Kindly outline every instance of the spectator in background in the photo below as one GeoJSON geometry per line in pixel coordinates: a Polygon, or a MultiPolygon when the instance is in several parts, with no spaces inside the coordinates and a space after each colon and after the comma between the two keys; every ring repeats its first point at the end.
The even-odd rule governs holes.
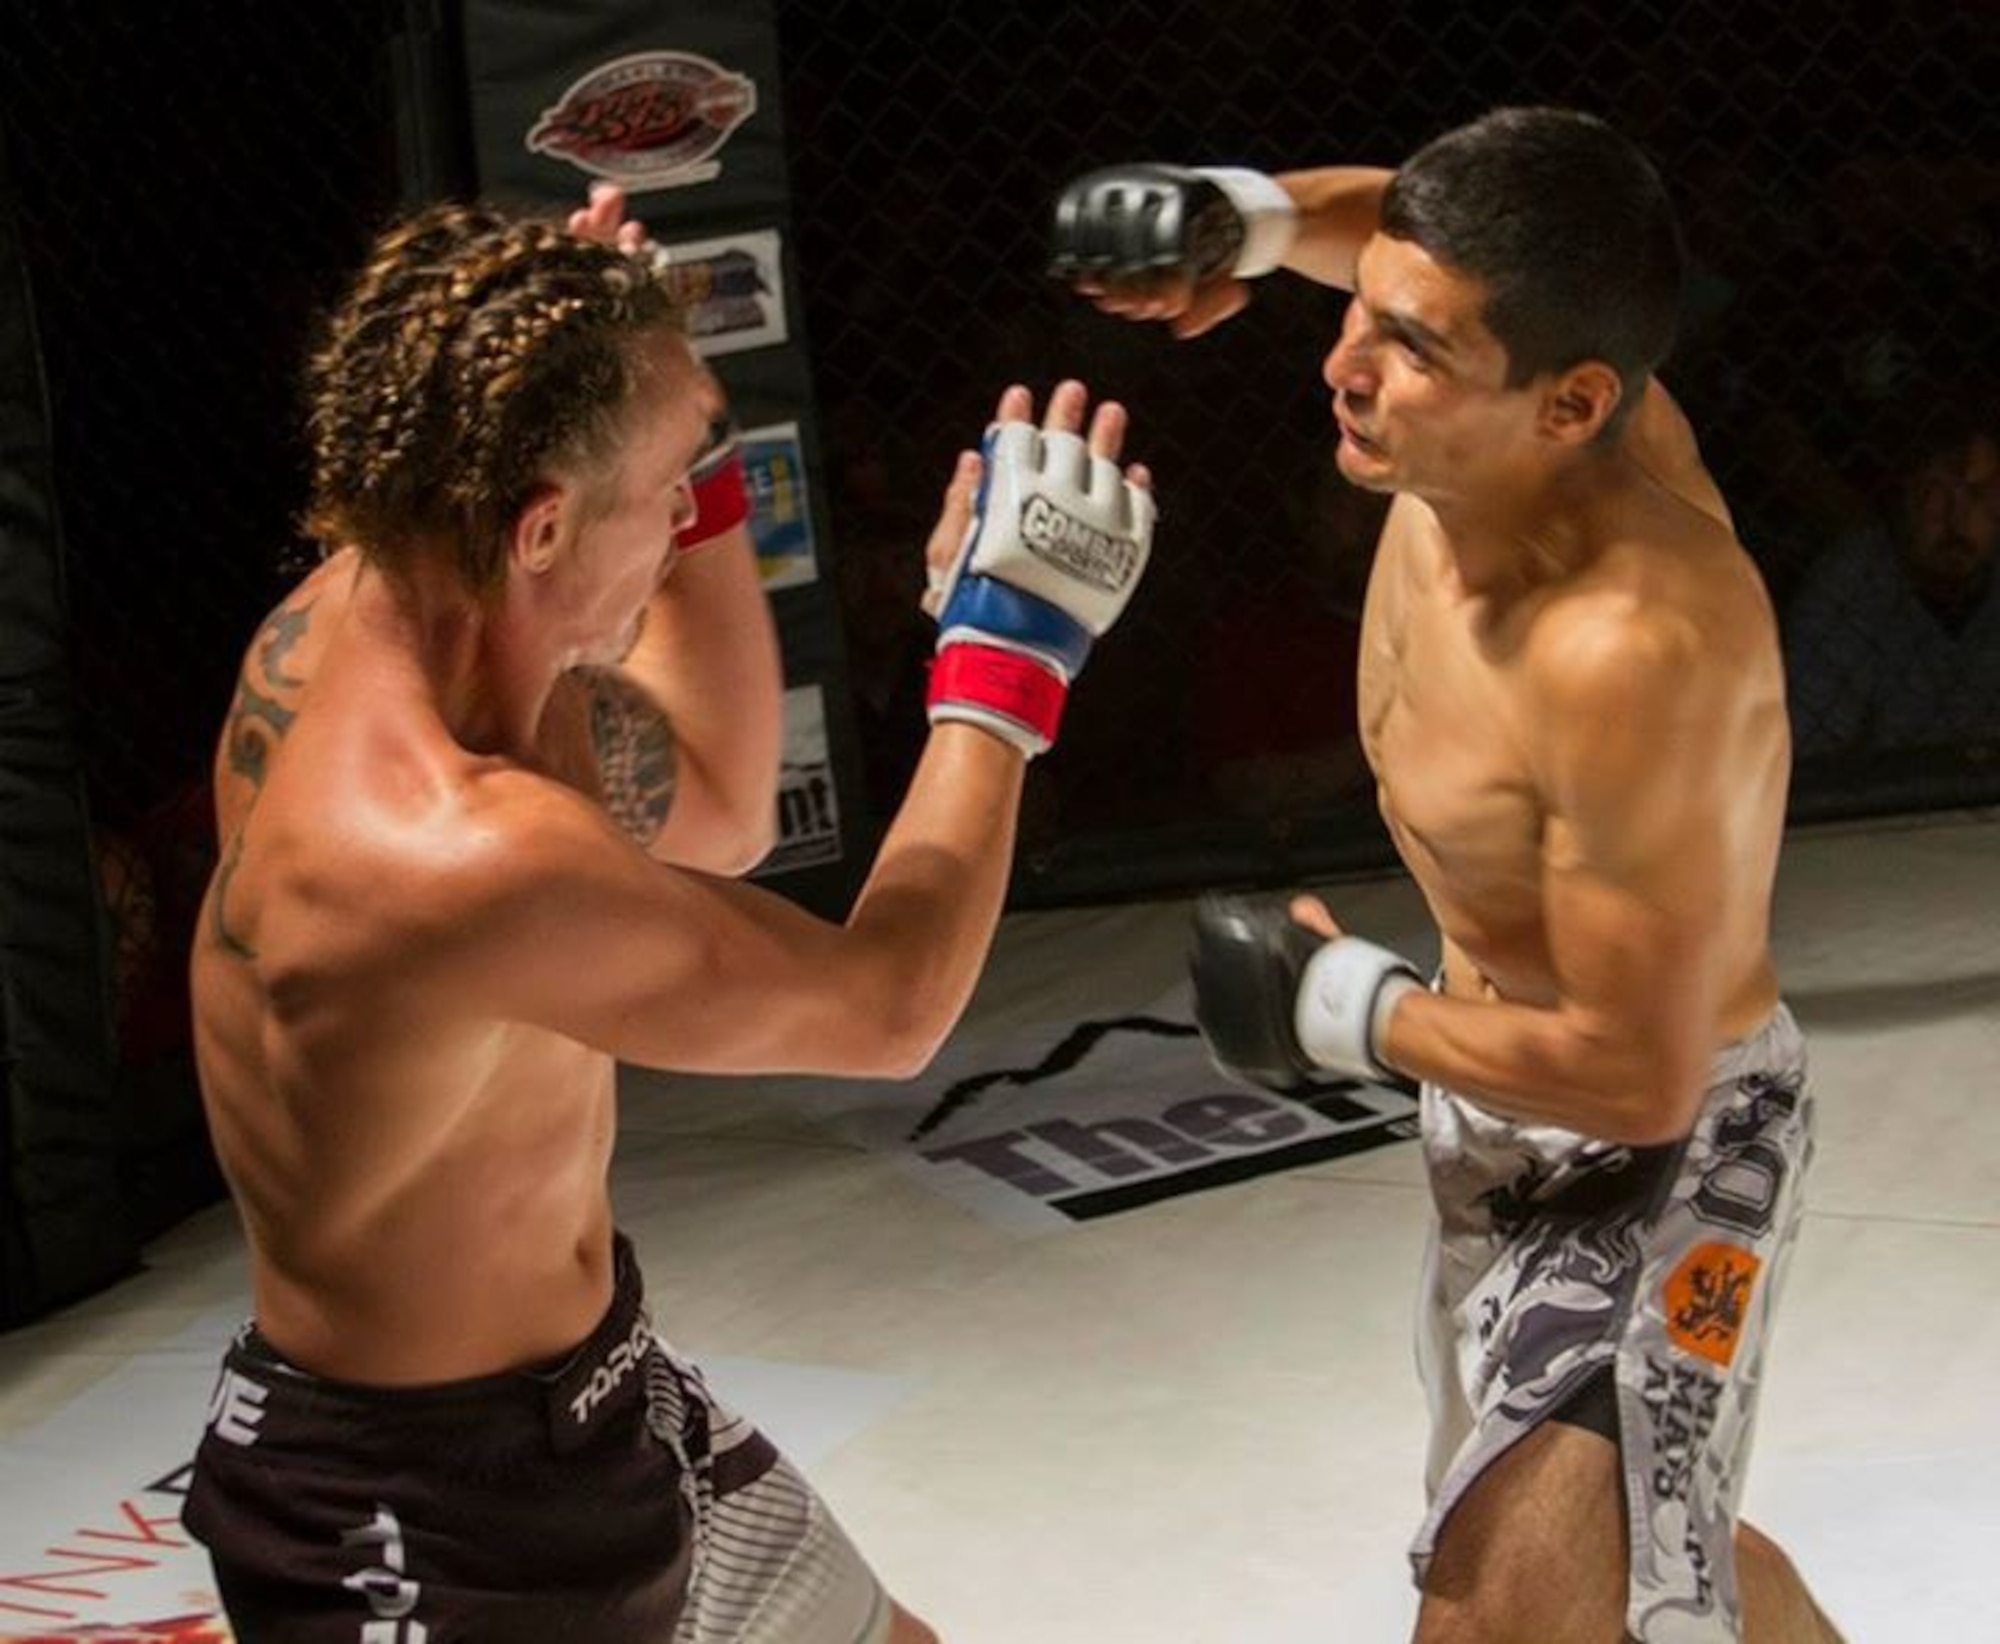
{"type": "Polygon", "coordinates": [[[1789,602],[1784,629],[1792,713],[1799,753],[1859,752],[1962,743],[2000,736],[2000,579],[1995,576],[1996,551],[2000,551],[2000,419],[1991,403],[1972,394],[1930,392],[1895,420],[1905,448],[1898,494],[1885,519],[1863,522],[1806,568],[1789,602]]]}
{"type": "Polygon", "coordinates": [[[1858,131],[1785,169],[1741,163],[1751,131],[1712,132],[1680,176],[1694,265],[1674,371],[1694,423],[1732,431],[1716,451],[1717,472],[1740,534],[1783,608],[1815,558],[1897,485],[1908,462],[1885,462],[1880,433],[1937,375],[1926,366],[1943,344],[1965,359],[1991,358],[2000,330],[1992,294],[2000,266],[2000,164],[1959,144],[1909,132],[1924,148],[1874,145],[1858,131]]]}

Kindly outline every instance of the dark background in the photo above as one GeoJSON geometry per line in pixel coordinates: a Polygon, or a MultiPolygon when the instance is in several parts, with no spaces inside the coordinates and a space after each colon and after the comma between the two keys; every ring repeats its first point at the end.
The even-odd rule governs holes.
{"type": "MultiPolygon", "coordinates": [[[[1352,746],[1352,640],[1374,506],[1334,477],[1320,360],[1339,323],[1340,295],[1277,277],[1240,320],[1190,345],[1097,315],[1043,276],[1048,201],[1078,171],[1136,157],[1282,168],[1340,160],[1391,164],[1436,132],[1502,102],[1566,102],[1608,115],[1650,149],[1678,198],[1697,268],[1680,348],[1668,371],[1782,611],[1831,545],[1892,514],[1899,479],[1951,409],[2000,381],[2000,27],[1991,4],[1683,5],[1338,8],[1289,0],[1027,7],[777,0],[793,223],[851,688],[876,826],[894,802],[922,734],[919,548],[953,452],[977,433],[1002,385],[1076,375],[1134,409],[1133,452],[1157,472],[1164,509],[1148,586],[1075,695],[1063,745],[1032,770],[1015,905],[1109,898],[1387,864],[1389,854],[1352,746]]],[[[132,1079],[185,1065],[184,934],[211,859],[205,768],[244,640],[302,561],[292,522],[304,489],[294,387],[309,322],[397,204],[452,183],[449,0],[352,0],[310,7],[238,0],[9,0],[0,21],[0,120],[45,356],[87,787],[117,966],[120,1060],[132,1079]],[[410,50],[412,20],[438,28],[440,93],[410,50]]],[[[1852,742],[1801,759],[1793,809],[1800,819],[1992,801],[2000,792],[1996,713],[1946,736],[1852,742]]]]}

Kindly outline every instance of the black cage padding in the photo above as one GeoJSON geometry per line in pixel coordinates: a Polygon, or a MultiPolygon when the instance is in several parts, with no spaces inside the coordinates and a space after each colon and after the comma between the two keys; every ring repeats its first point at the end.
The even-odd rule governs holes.
{"type": "Polygon", "coordinates": [[[100,1286],[132,1265],[137,1246],[120,1194],[117,1152],[122,1133],[107,966],[67,662],[60,526],[51,477],[47,404],[28,278],[0,149],[0,1049],[7,1081],[0,1111],[0,1328],[100,1286]]]}

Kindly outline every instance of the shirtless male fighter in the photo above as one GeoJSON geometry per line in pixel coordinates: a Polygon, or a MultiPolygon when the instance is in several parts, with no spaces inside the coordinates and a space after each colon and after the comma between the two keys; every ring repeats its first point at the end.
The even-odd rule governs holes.
{"type": "Polygon", "coordinates": [[[1389,830],[1441,930],[1443,965],[1428,989],[1405,960],[1339,928],[1322,902],[1214,898],[1199,905],[1193,955],[1197,1013],[1222,1066],[1282,1088],[1312,1069],[1417,1079],[1436,1218],[1422,1286],[1419,1354],[1433,1415],[1429,1512],[1411,1551],[1421,1593],[1417,1640],[1680,1644],[1834,1638],[1787,1559],[1737,1516],[1755,1395],[1812,1139],[1802,1040],[1780,998],[1767,933],[1791,757],[1777,636],[1766,592],[1679,412],[1653,373],[1672,341],[1682,279],[1681,241],[1661,178],[1635,147],[1598,119],[1567,110],[1502,109],[1429,144],[1395,172],[1346,166],[1285,174],[1135,165],[1079,178],[1056,203],[1056,270],[1108,310],[1195,336],[1245,305],[1249,278],[1283,267],[1354,293],[1324,369],[1347,480],[1393,496],[1371,573],[1359,664],[1359,725],[1389,830]]]}
{"type": "Polygon", "coordinates": [[[1003,904],[1024,763],[1054,737],[1067,685],[1130,596],[1146,563],[1153,509],[1144,469],[1119,467],[1125,412],[1064,382],[1035,426],[1027,388],[1008,388],[980,453],[960,457],[927,552],[940,628],[925,754],[848,919],[834,924],[737,878],[769,844],[777,762],[778,659],[747,539],[722,390],[691,348],[654,261],[612,190],[566,226],[469,206],[434,206],[386,232],[329,324],[308,376],[314,471],[308,526],[330,556],[271,617],[250,649],[217,762],[222,851],[191,958],[200,1079],[215,1143],[247,1231],[255,1316],[228,1351],[198,1455],[185,1521],[209,1548],[231,1624],[245,1642],[584,1644],[924,1644],[933,1632],[890,1600],[807,1482],[651,1333],[633,1252],[610,1218],[615,1062],[698,1071],[911,1075],[929,1060],[968,1000],[1003,904]]]}

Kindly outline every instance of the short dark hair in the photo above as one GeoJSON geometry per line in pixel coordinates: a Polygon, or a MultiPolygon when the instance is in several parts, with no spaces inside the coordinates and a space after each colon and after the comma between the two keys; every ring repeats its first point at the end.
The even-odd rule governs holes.
{"type": "Polygon", "coordinates": [[[1597,117],[1573,109],[1500,108],[1429,143],[1397,170],[1383,202],[1382,232],[1412,242],[1441,264],[1480,280],[1487,292],[1483,321],[1508,352],[1510,387],[1591,360],[1602,360],[1620,375],[1627,410],[1672,345],[1681,303],[1686,254],[1664,181],[1637,145],[1597,117]]]}

